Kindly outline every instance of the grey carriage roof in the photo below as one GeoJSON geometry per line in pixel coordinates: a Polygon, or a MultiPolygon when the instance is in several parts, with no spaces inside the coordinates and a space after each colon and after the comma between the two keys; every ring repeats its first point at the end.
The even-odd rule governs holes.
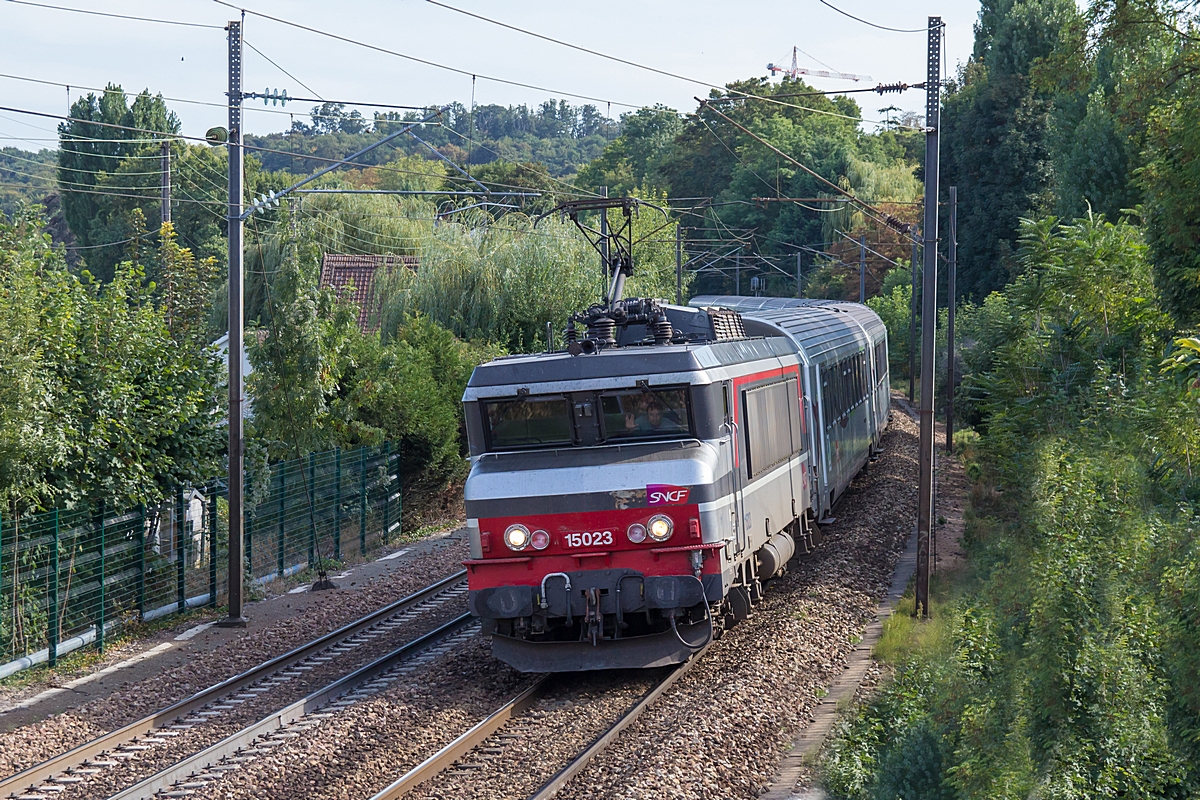
{"type": "Polygon", "coordinates": [[[649,376],[678,374],[794,354],[797,350],[792,342],[778,336],[721,342],[672,345],[653,345],[609,348],[598,353],[572,356],[563,351],[503,357],[477,366],[469,380],[467,394],[473,396],[472,388],[500,386],[516,386],[563,381],[582,381],[609,378],[643,378],[649,376]]]}
{"type": "Polygon", "coordinates": [[[753,322],[760,322],[791,338],[811,361],[824,362],[836,360],[870,347],[873,343],[886,338],[886,329],[879,317],[865,305],[828,300],[726,296],[699,296],[691,299],[691,306],[728,308],[740,312],[753,329],[753,322]]]}

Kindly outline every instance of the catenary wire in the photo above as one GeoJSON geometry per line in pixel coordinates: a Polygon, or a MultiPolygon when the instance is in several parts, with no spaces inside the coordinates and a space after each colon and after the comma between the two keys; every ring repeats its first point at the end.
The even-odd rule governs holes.
{"type": "Polygon", "coordinates": [[[847,12],[833,5],[826,0],[819,0],[817,1],[838,13],[851,19],[874,28],[891,32],[908,33],[919,33],[924,32],[928,29],[923,28],[919,29],[902,29],[881,25],[861,18],[847,12]]]}
{"type": "MultiPolygon", "coordinates": [[[[66,192],[116,197],[123,197],[141,200],[152,200],[154,196],[128,194],[111,192],[64,188],[56,185],[51,188],[66,192]]],[[[215,205],[226,206],[224,202],[213,201],[193,200],[173,199],[173,202],[189,202],[204,205],[215,205]]],[[[15,188],[28,188],[28,184],[23,184],[7,182],[0,182],[0,185],[9,186],[15,188]]],[[[38,177],[37,180],[46,180],[46,179],[38,177]]]]}
{"type": "Polygon", "coordinates": [[[221,0],[212,0],[219,4],[255,16],[350,44],[466,76],[470,76],[494,82],[553,94],[638,109],[640,105],[620,102],[592,96],[558,90],[483,74],[439,63],[375,45],[285,19],[249,9],[221,0]]]}
{"type": "MultiPolygon", "coordinates": [[[[796,159],[784,153],[776,147],[717,109],[712,107],[713,112],[777,154],[806,172],[838,193],[847,197],[860,208],[862,212],[895,229],[900,224],[897,219],[893,224],[887,221],[888,215],[829,180],[796,159]]],[[[707,101],[700,100],[701,107],[708,105],[707,101]]],[[[906,236],[911,238],[910,234],[902,232],[906,236]]]]}
{"type": "Polygon", "coordinates": [[[29,0],[6,0],[8,2],[20,5],[99,16],[129,20],[189,27],[224,30],[224,26],[218,25],[137,16],[52,5],[43,3],[33,2],[29,0]]]}
{"type": "MultiPolygon", "coordinates": [[[[101,127],[143,133],[161,133],[162,138],[152,141],[191,141],[211,144],[208,140],[200,137],[160,132],[154,130],[78,118],[63,115],[4,106],[0,106],[0,111],[9,111],[15,113],[93,125],[101,127]]],[[[271,153],[331,164],[347,164],[344,159],[335,159],[259,146],[243,143],[242,147],[246,150],[271,153]]],[[[442,177],[414,171],[380,165],[351,164],[360,169],[369,168],[405,174],[423,175],[429,177],[442,177]]],[[[517,185],[496,183],[496,185],[519,189],[539,190],[517,185]]],[[[75,141],[88,141],[85,139],[76,139],[75,141]]],[[[452,180],[454,176],[445,176],[452,180]]]]}
{"type": "MultiPolygon", "coordinates": [[[[743,99],[756,99],[814,113],[874,124],[885,124],[877,120],[871,120],[821,109],[812,108],[777,100],[768,95],[756,95],[732,89],[706,81],[670,72],[587,48],[557,39],[471,12],[434,0],[425,0],[434,5],[533,37],[599,57],[658,74],[713,89],[739,95],[743,99]]],[[[213,1],[228,5],[222,0],[213,1]]]]}
{"type": "MultiPolygon", "coordinates": [[[[387,109],[414,110],[425,110],[426,106],[417,106],[344,100],[328,100],[319,97],[313,98],[289,97],[289,102],[327,102],[349,106],[373,107],[387,109]]],[[[107,93],[110,89],[36,78],[6,73],[0,73],[1,78],[66,88],[77,89],[92,92],[107,93]]],[[[176,97],[162,96],[163,101],[226,109],[229,104],[211,101],[207,101],[176,97]]],[[[247,105],[243,110],[249,112],[293,116],[295,112],[271,108],[261,108],[247,105]]],[[[328,115],[315,114],[316,118],[335,118],[328,115]]],[[[122,90],[121,94],[131,94],[122,90]]],[[[254,47],[247,41],[247,45],[254,47]]]]}
{"type": "Polygon", "coordinates": [[[1,153],[0,157],[13,159],[33,164],[52,166],[55,170],[56,169],[85,174],[112,176],[119,175],[123,177],[134,176],[157,175],[161,174],[161,170],[157,170],[138,172],[128,172],[116,173],[103,170],[89,170],[81,168],[63,166],[55,162],[49,162],[39,161],[8,153],[1,153]]]}
{"type": "Polygon", "coordinates": [[[289,72],[243,37],[243,43],[252,50],[267,61],[273,66],[310,92],[320,98],[320,94],[289,72]]]}
{"type": "Polygon", "coordinates": [[[740,164],[761,182],[778,195],[778,191],[777,187],[773,186],[746,163],[744,159],[733,150],[713,129],[706,120],[701,117],[697,117],[709,132],[737,161],[740,164]]]}

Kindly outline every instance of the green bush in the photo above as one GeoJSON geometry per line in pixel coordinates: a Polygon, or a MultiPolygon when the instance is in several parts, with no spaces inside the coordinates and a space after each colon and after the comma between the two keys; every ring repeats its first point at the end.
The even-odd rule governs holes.
{"type": "Polygon", "coordinates": [[[952,634],[914,651],[890,685],[850,723],[830,749],[825,768],[830,789],[843,798],[941,797],[998,798],[1190,797],[1200,790],[1200,614],[1200,566],[1193,506],[1198,494],[1190,457],[1200,444],[1200,420],[1190,380],[1163,381],[1159,365],[1172,333],[1158,302],[1138,229],[1086,219],[1063,225],[1052,219],[1022,224],[1021,276],[1002,293],[991,295],[970,321],[966,379],[983,434],[971,447],[970,473],[977,484],[965,539],[971,570],[954,599],[935,609],[935,620],[952,634]]]}

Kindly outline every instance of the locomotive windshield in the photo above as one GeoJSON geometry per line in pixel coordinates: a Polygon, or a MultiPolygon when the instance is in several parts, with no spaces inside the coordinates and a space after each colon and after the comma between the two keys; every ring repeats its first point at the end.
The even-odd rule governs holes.
{"type": "Polygon", "coordinates": [[[491,445],[495,449],[505,449],[545,445],[572,444],[571,416],[566,398],[560,396],[544,398],[519,398],[497,402],[489,402],[484,405],[485,420],[489,428],[491,445]]]}
{"type": "Polygon", "coordinates": [[[554,396],[527,396],[483,402],[482,408],[489,449],[494,451],[579,445],[583,446],[615,442],[686,438],[692,435],[688,389],[684,387],[579,392],[554,396]]]}
{"type": "Polygon", "coordinates": [[[689,432],[687,401],[687,393],[684,388],[651,391],[636,390],[604,393],[601,398],[605,434],[607,439],[633,439],[676,438],[689,432]]]}

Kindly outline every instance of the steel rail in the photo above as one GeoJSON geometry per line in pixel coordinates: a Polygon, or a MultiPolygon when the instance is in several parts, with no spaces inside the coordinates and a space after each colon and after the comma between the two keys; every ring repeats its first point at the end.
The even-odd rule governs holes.
{"type": "Polygon", "coordinates": [[[158,773],[110,797],[110,800],[144,800],[204,771],[228,756],[234,756],[247,745],[310,714],[336,699],[371,681],[406,658],[432,646],[467,625],[473,619],[469,613],[464,613],[434,630],[401,646],[396,650],[294,703],[269,715],[205,749],[170,766],[158,773]]]}
{"type": "Polygon", "coordinates": [[[634,706],[628,710],[608,729],[598,737],[570,763],[548,780],[529,800],[548,800],[556,795],[565,785],[588,765],[598,754],[604,750],[631,724],[668,689],[694,666],[710,645],[705,645],[702,649],[696,652],[685,662],[679,665],[634,706]]]}
{"type": "Polygon", "coordinates": [[[267,676],[285,669],[368,629],[388,618],[422,602],[465,579],[467,571],[461,570],[412,594],[308,643],[267,661],[143,718],[119,728],[13,775],[0,780],[0,797],[7,797],[42,784],[54,776],[70,768],[80,766],[103,753],[135,741],[182,717],[267,676]]]}
{"type": "MultiPolygon", "coordinates": [[[[492,714],[370,798],[370,800],[396,800],[446,770],[467,753],[484,742],[489,737],[540,699],[548,687],[550,675],[546,675],[492,714]]],[[[673,670],[573,760],[541,787],[531,800],[546,800],[552,797],[602,751],[697,662],[708,646],[707,645],[673,670]]]]}
{"type": "Polygon", "coordinates": [[[539,699],[547,687],[550,676],[545,674],[535,683],[503,706],[379,792],[372,796],[371,800],[393,800],[406,794],[422,783],[443,772],[462,756],[477,746],[539,699]]]}

